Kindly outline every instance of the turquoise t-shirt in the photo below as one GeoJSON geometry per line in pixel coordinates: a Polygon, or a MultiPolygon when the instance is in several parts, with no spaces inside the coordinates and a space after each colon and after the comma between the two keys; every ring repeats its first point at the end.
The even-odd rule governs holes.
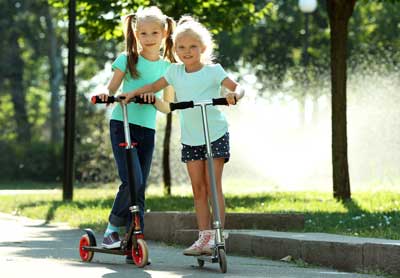
{"type": "MultiPolygon", "coordinates": [[[[220,97],[221,89],[221,83],[227,76],[227,74],[220,64],[204,65],[202,69],[196,72],[190,73],[186,73],[184,64],[172,64],[169,68],[164,76],[168,83],[173,86],[176,93],[176,102],[189,101],[193,100],[195,102],[208,100],[220,97]]],[[[202,119],[200,107],[196,107],[191,109],[180,110],[181,136],[181,142],[187,145],[196,146],[205,144],[202,119]]],[[[224,135],[228,130],[228,124],[224,115],[216,106],[207,106],[207,114],[209,130],[210,140],[215,141],[224,135]]]]}
{"type": "MultiPolygon", "coordinates": [[[[112,64],[112,70],[118,69],[126,73],[126,74],[123,80],[122,92],[126,93],[156,81],[163,76],[171,64],[161,58],[156,61],[150,61],[141,56],[140,55],[136,66],[140,75],[138,79],[133,79],[128,71],[126,71],[127,65],[127,56],[125,53],[121,53],[112,64]]],[[[156,125],[156,108],[152,105],[144,105],[133,103],[128,103],[128,118],[129,122],[138,125],[152,129],[155,129],[156,125]]],[[[122,121],[123,118],[121,106],[118,104],[113,107],[110,119],[122,121]]],[[[161,92],[157,92],[158,97],[161,92]]]]}

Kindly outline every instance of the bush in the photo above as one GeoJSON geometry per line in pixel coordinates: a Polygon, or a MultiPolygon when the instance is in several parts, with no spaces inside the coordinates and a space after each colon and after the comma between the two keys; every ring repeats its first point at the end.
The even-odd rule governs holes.
{"type": "Polygon", "coordinates": [[[63,163],[61,156],[62,145],[54,146],[50,144],[42,142],[33,142],[29,144],[13,144],[9,142],[0,141],[0,152],[3,154],[0,159],[0,167],[2,171],[1,179],[6,180],[21,180],[44,181],[59,181],[62,175],[63,163]]]}

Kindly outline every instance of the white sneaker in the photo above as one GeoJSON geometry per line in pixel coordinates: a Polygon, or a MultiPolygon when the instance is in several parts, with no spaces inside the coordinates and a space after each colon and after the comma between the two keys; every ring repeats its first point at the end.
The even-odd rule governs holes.
{"type": "Polygon", "coordinates": [[[209,249],[204,247],[208,244],[208,243],[211,237],[211,234],[208,229],[204,231],[200,231],[198,240],[197,240],[189,247],[183,251],[183,254],[189,256],[197,256],[205,254],[209,254],[208,250],[209,249]]]}

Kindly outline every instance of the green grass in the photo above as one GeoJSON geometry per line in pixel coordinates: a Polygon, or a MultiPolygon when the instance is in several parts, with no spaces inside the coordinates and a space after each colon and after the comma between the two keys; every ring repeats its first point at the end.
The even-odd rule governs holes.
{"type": "MultiPolygon", "coordinates": [[[[269,213],[292,212],[304,214],[306,220],[304,232],[322,232],[357,236],[393,239],[400,240],[400,192],[359,192],[353,193],[353,201],[345,203],[338,202],[332,198],[330,193],[318,192],[275,192],[267,193],[240,195],[225,195],[227,212],[260,212],[269,213]]],[[[74,190],[74,202],[61,202],[62,196],[61,190],[53,190],[42,193],[7,195],[0,194],[0,211],[35,218],[44,219],[49,222],[66,222],[75,227],[90,227],[101,231],[106,225],[109,211],[112,205],[115,190],[110,187],[100,188],[93,186],[79,187],[74,190]]],[[[188,194],[181,196],[176,195],[168,197],[159,196],[150,190],[146,197],[146,209],[153,211],[193,211],[193,203],[192,196],[188,194]]]]}

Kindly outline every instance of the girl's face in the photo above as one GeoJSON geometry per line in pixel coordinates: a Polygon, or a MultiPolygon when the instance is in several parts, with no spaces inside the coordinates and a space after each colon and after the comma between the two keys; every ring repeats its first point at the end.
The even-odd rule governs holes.
{"type": "Polygon", "coordinates": [[[160,51],[162,40],[165,38],[166,32],[162,26],[157,22],[149,20],[143,20],[138,23],[136,30],[136,36],[142,47],[144,51],[160,51]]]}
{"type": "Polygon", "coordinates": [[[197,65],[201,63],[201,54],[204,52],[205,48],[202,43],[199,39],[192,35],[183,34],[183,35],[178,36],[175,41],[175,47],[176,53],[181,61],[187,66],[190,65],[197,65]]]}

